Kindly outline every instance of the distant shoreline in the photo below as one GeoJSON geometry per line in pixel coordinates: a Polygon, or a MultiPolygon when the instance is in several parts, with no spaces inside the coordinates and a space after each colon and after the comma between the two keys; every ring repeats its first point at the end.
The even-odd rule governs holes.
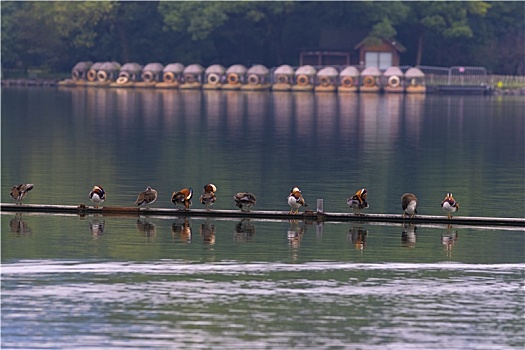
{"type": "MultiPolygon", "coordinates": [[[[10,86],[33,87],[57,87],[60,79],[39,78],[18,78],[14,79],[1,79],[1,86],[10,86]]],[[[491,94],[500,96],[503,95],[514,95],[525,96],[525,87],[509,88],[502,88],[494,87],[491,94]]]]}

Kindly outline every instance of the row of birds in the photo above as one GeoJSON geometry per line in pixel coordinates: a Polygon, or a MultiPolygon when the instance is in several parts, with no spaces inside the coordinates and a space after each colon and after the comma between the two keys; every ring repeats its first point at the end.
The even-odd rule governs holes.
{"type": "MultiPolygon", "coordinates": [[[[358,190],[355,194],[347,199],[347,203],[356,215],[361,215],[362,210],[369,207],[367,200],[367,189],[363,188],[358,190]]],[[[171,197],[171,202],[187,211],[192,204],[193,192],[193,188],[184,188],[178,191],[174,191],[171,197]]],[[[412,193],[405,193],[401,198],[401,204],[403,211],[403,217],[414,217],[417,213],[418,198],[412,193]]],[[[302,195],[301,190],[295,185],[288,196],[288,203],[291,208],[290,214],[298,214],[300,207],[309,207],[302,195]]],[[[256,204],[256,198],[254,194],[249,192],[240,192],[234,195],[235,204],[243,211],[250,211],[251,207],[256,204]]],[[[217,187],[214,184],[210,183],[204,186],[203,192],[199,199],[200,203],[204,205],[208,211],[216,200],[217,187]]],[[[156,190],[148,186],[144,191],[140,192],[135,203],[138,206],[144,205],[146,207],[157,200],[158,194],[156,190]]],[[[21,184],[12,188],[10,195],[17,204],[21,204],[26,195],[35,186],[32,184],[21,184]]],[[[453,213],[459,209],[459,204],[456,202],[451,193],[448,193],[441,204],[442,209],[448,214],[449,220],[453,213]]],[[[89,199],[93,202],[96,207],[106,200],[106,191],[100,186],[95,185],[89,194],[89,199]]]]}

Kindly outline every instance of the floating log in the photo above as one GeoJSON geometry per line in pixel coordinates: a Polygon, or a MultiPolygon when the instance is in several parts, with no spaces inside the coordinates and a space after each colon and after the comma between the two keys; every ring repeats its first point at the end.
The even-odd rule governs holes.
{"type": "Polygon", "coordinates": [[[298,220],[324,222],[375,222],[398,223],[410,223],[419,224],[424,223],[447,224],[474,225],[525,227],[525,219],[519,218],[475,217],[469,217],[457,216],[450,219],[446,215],[440,216],[420,215],[410,218],[395,214],[366,214],[358,215],[351,213],[330,213],[322,211],[322,201],[318,205],[318,211],[307,210],[302,213],[293,215],[286,211],[255,211],[243,212],[239,210],[213,210],[199,209],[181,210],[173,208],[118,207],[111,207],[107,206],[96,208],[82,204],[77,206],[65,205],[50,205],[26,204],[20,205],[1,203],[0,208],[3,212],[16,212],[62,214],[75,214],[81,216],[96,214],[107,216],[142,216],[205,217],[228,218],[246,218],[276,220],[298,220]]]}

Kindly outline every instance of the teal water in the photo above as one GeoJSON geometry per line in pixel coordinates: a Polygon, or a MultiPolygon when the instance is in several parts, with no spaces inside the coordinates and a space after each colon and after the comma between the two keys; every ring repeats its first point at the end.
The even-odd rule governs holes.
{"type": "Polygon", "coordinates": [[[172,191],[191,186],[198,195],[206,183],[212,182],[218,187],[216,208],[234,209],[232,195],[240,191],[251,191],[257,196],[257,208],[263,210],[288,210],[286,198],[292,186],[299,186],[306,200],[314,204],[317,198],[324,198],[325,211],[342,212],[347,210],[346,199],[360,188],[367,187],[371,213],[398,213],[399,199],[404,192],[414,192],[420,200],[420,214],[441,215],[440,201],[451,191],[462,207],[457,215],[523,217],[525,213],[525,162],[524,119],[525,99],[521,96],[428,96],[363,94],[352,95],[222,91],[162,91],[143,89],[31,89],[3,88],[2,95],[2,202],[10,201],[9,190],[15,184],[27,181],[36,185],[26,202],[75,205],[88,202],[87,194],[95,183],[102,185],[108,194],[106,205],[132,205],[138,193],[150,185],[159,191],[158,207],[172,206],[170,199],[172,191]]]}
{"type": "MultiPolygon", "coordinates": [[[[246,349],[522,349],[524,345],[524,229],[427,225],[327,223],[218,219],[17,214],[2,212],[1,347],[6,349],[109,348],[246,349]]],[[[82,89],[3,88],[2,93],[2,202],[10,202],[9,191],[14,183],[31,182],[36,185],[24,202],[39,204],[88,204],[87,194],[95,182],[108,190],[107,205],[132,205],[138,192],[149,185],[159,189],[159,199],[152,207],[170,207],[170,193],[178,187],[193,186],[197,197],[205,183],[212,182],[218,187],[217,209],[234,209],[231,194],[243,190],[253,191],[258,197],[256,209],[287,210],[286,197],[292,185],[300,186],[307,201],[324,198],[326,211],[347,211],[346,198],[361,186],[369,190],[370,213],[399,213],[399,196],[408,190],[419,195],[421,214],[443,215],[438,203],[451,190],[461,206],[458,215],[524,217],[524,97],[456,96],[320,95],[316,94],[82,89]]]]}

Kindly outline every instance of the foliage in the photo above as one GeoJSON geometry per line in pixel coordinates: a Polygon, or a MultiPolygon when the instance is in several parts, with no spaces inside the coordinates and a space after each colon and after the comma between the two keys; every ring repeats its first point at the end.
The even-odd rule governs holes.
{"type": "Polygon", "coordinates": [[[381,38],[395,39],[408,49],[402,56],[402,65],[481,65],[501,74],[524,74],[525,2],[443,1],[418,2],[412,1],[377,2],[371,1],[341,2],[293,1],[149,1],[145,2],[95,1],[18,2],[2,1],[1,5],[2,45],[2,68],[50,68],[56,71],[69,71],[75,63],[82,60],[132,62],[142,63],[161,62],[165,64],[173,62],[230,65],[238,62],[247,65],[258,63],[273,66],[285,63],[297,66],[300,50],[322,47],[322,40],[329,31],[347,33],[349,42],[381,38]]]}

